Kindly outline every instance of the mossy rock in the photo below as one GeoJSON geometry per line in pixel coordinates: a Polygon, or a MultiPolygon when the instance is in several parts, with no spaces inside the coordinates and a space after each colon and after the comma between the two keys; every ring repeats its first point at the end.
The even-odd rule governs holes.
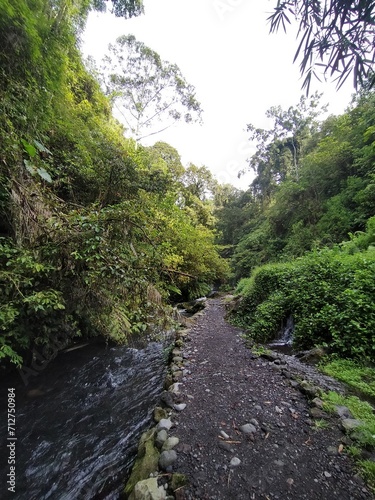
{"type": "Polygon", "coordinates": [[[163,388],[166,390],[170,389],[169,388],[173,383],[173,379],[172,374],[168,373],[165,378],[163,388]]]}
{"type": "Polygon", "coordinates": [[[169,418],[168,417],[168,412],[164,409],[160,407],[155,407],[153,414],[153,417],[156,423],[160,422],[160,420],[169,418]]]}
{"type": "Polygon", "coordinates": [[[182,487],[186,485],[187,485],[187,479],[185,475],[183,474],[178,473],[174,473],[172,476],[170,483],[170,487],[173,492],[182,487]]]}
{"type": "Polygon", "coordinates": [[[142,434],[139,444],[137,458],[132,469],[130,477],[125,486],[125,495],[127,499],[129,496],[138,482],[149,478],[150,474],[158,470],[158,463],[160,454],[155,446],[154,441],[156,429],[154,428],[142,434]]]}

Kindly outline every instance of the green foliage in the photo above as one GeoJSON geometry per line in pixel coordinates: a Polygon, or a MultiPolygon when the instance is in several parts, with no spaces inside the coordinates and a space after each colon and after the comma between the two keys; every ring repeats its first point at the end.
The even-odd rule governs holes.
{"type": "MultiPolygon", "coordinates": [[[[200,199],[200,205],[187,207],[180,203],[188,186],[182,184],[183,168],[177,150],[161,142],[146,149],[124,138],[124,129],[111,115],[111,103],[103,94],[95,77],[85,67],[77,47],[77,39],[90,9],[104,7],[104,1],[44,2],[37,0],[0,0],[0,137],[2,148],[0,156],[0,358],[2,363],[9,361],[19,365],[30,357],[33,346],[40,345],[47,349],[59,338],[67,343],[75,336],[103,335],[119,342],[125,342],[129,334],[143,334],[151,323],[163,327],[169,311],[167,303],[172,294],[179,293],[194,297],[207,292],[212,283],[226,279],[228,267],[215,244],[215,233],[200,222],[202,213],[211,214],[211,208],[200,199]]],[[[116,15],[132,16],[141,13],[142,3],[138,1],[119,0],[112,3],[116,15]]],[[[181,78],[178,82],[180,95],[192,90],[181,78]]],[[[185,105],[199,112],[199,106],[193,99],[185,105]]],[[[174,77],[180,77],[177,69],[172,67],[174,77]]]]}
{"type": "Polygon", "coordinates": [[[48,334],[48,330],[56,324],[56,318],[61,319],[60,311],[65,309],[65,302],[60,292],[50,287],[50,278],[54,271],[53,266],[36,258],[32,251],[18,247],[8,238],[0,238],[0,287],[1,291],[0,308],[0,358],[9,357],[12,362],[19,365],[21,361],[20,352],[30,346],[32,341],[42,337],[44,332],[48,334]]]}
{"type": "Polygon", "coordinates": [[[368,402],[360,400],[357,396],[350,396],[346,397],[332,391],[331,391],[322,395],[322,398],[327,408],[331,407],[334,412],[334,406],[346,406],[350,411],[354,418],[358,420],[362,423],[352,435],[353,439],[360,445],[371,449],[375,447],[375,420],[374,409],[368,402]]]}
{"type": "MultiPolygon", "coordinates": [[[[375,92],[367,91],[359,94],[345,114],[338,117],[331,116],[322,123],[317,122],[317,102],[301,101],[297,106],[284,111],[279,108],[271,108],[267,115],[273,118],[273,127],[269,130],[257,129],[249,125],[250,138],[256,142],[256,152],[248,161],[257,174],[249,190],[241,195],[230,199],[214,213],[218,219],[217,226],[222,235],[218,241],[228,246],[226,251],[231,254],[234,280],[248,276],[256,266],[271,262],[283,262],[303,255],[307,252],[326,246],[331,247],[354,237],[357,245],[359,241],[358,235],[365,232],[367,221],[373,217],[375,212],[375,200],[374,167],[375,156],[373,123],[375,118],[375,92]]],[[[371,240],[368,230],[365,238],[371,240]]],[[[348,244],[355,251],[351,240],[348,244]]]]}
{"type": "MultiPolygon", "coordinates": [[[[118,17],[130,18],[138,16],[144,12],[143,1],[141,0],[112,0],[112,7],[111,11],[118,17]]],[[[106,2],[109,0],[93,0],[92,4],[94,9],[100,11],[106,11],[106,2]]]]}
{"type": "Polygon", "coordinates": [[[358,466],[361,474],[364,478],[372,490],[373,491],[375,491],[375,462],[374,462],[370,460],[361,460],[357,462],[358,466]]]}
{"type": "Polygon", "coordinates": [[[239,307],[236,321],[247,327],[250,334],[254,339],[263,341],[274,339],[288,317],[292,315],[295,324],[294,345],[300,348],[310,348],[316,345],[327,344],[333,351],[349,357],[364,357],[373,358],[375,346],[373,334],[375,330],[375,315],[373,306],[375,299],[375,253],[371,250],[351,255],[337,250],[328,250],[309,254],[292,262],[281,264],[269,264],[255,270],[250,279],[240,285],[240,293],[243,298],[239,307]]]}
{"type": "Polygon", "coordinates": [[[329,427],[329,425],[327,421],[322,419],[315,419],[313,423],[313,429],[317,431],[320,430],[325,429],[329,427]]]}
{"type": "Polygon", "coordinates": [[[344,2],[336,0],[326,3],[319,0],[314,2],[306,0],[287,0],[282,2],[277,2],[273,12],[269,19],[271,23],[270,31],[274,32],[279,30],[281,26],[286,32],[286,27],[290,22],[290,18],[294,18],[299,24],[299,44],[295,56],[295,60],[301,58],[300,67],[301,74],[305,76],[303,87],[309,92],[312,75],[320,79],[317,73],[317,66],[324,66],[324,75],[336,76],[337,86],[341,87],[351,73],[353,74],[355,89],[370,77],[374,83],[373,71],[374,51],[374,28],[373,5],[370,0],[358,2],[344,2]]]}
{"type": "Polygon", "coordinates": [[[356,460],[359,471],[369,486],[373,489],[375,488],[375,470],[373,461],[365,460],[361,459],[362,455],[362,449],[373,450],[375,446],[375,420],[374,409],[369,403],[362,401],[356,396],[345,397],[335,392],[330,391],[321,395],[324,402],[324,410],[335,412],[335,406],[346,406],[350,411],[354,418],[361,421],[361,425],[354,430],[350,436],[353,440],[355,444],[348,446],[346,452],[356,460]]]}
{"type": "Polygon", "coordinates": [[[253,345],[251,348],[251,352],[256,356],[261,356],[264,354],[270,354],[268,353],[272,352],[263,345],[259,344],[260,345],[253,345]]]}

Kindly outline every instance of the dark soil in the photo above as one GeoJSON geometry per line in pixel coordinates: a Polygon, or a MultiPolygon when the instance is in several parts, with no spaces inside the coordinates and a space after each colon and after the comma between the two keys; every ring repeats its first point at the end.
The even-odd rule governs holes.
{"type": "Polygon", "coordinates": [[[348,439],[340,429],[339,420],[334,417],[323,414],[328,424],[328,428],[320,428],[310,416],[311,407],[307,397],[299,391],[282,362],[277,364],[256,357],[246,348],[241,336],[241,330],[230,325],[224,320],[225,308],[220,299],[210,300],[204,313],[195,319],[182,350],[185,360],[185,370],[180,388],[181,396],[180,401],[188,404],[185,410],[174,413],[173,420],[176,425],[171,432],[181,440],[176,449],[178,457],[172,470],[188,476],[189,484],[175,492],[177,499],[193,500],[199,499],[226,500],[255,499],[367,499],[374,498],[356,472],[353,463],[345,452],[348,439]],[[246,423],[254,423],[257,432],[245,435],[239,428],[246,423]],[[231,465],[231,460],[236,457],[241,463],[235,466],[231,465]]]}

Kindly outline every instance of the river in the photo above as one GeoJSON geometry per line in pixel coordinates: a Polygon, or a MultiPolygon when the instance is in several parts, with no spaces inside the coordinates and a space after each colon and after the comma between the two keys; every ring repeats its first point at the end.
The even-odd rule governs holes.
{"type": "Polygon", "coordinates": [[[0,407],[1,411],[0,432],[2,447],[0,469],[2,489],[0,497],[21,500],[48,499],[59,500],[120,499],[124,481],[128,474],[135,456],[138,440],[142,431],[150,424],[152,411],[162,390],[165,369],[162,344],[153,342],[143,348],[112,346],[93,344],[80,349],[60,354],[37,377],[32,377],[27,388],[18,374],[0,382],[0,407]],[[10,465],[6,463],[9,453],[5,451],[9,442],[6,415],[8,387],[14,387],[16,396],[16,430],[15,435],[16,493],[4,492],[10,465]]]}

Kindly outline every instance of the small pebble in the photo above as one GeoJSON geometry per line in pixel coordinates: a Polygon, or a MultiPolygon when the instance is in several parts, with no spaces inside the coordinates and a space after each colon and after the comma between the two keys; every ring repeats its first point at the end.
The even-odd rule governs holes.
{"type": "Polygon", "coordinates": [[[230,466],[232,467],[236,467],[240,465],[241,461],[238,457],[233,457],[231,461],[230,462],[230,466]]]}

